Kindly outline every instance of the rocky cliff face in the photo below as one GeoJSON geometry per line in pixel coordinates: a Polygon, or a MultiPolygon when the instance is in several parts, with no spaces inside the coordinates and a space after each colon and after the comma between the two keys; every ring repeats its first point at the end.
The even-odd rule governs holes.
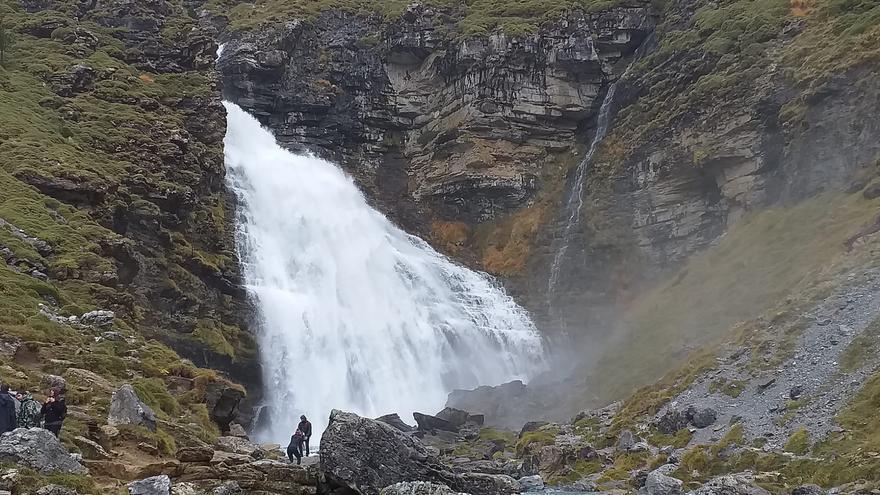
{"type": "Polygon", "coordinates": [[[654,22],[647,7],[620,8],[589,14],[577,11],[525,38],[501,34],[457,40],[451,33],[456,16],[452,10],[413,5],[394,21],[330,11],[309,22],[293,20],[254,32],[233,34],[227,43],[219,64],[226,96],[261,118],[290,149],[309,151],[343,163],[379,204],[407,227],[426,232],[429,219],[475,224],[501,217],[530,203],[540,187],[544,170],[575,148],[589,127],[609,81],[616,78],[614,64],[634,51],[654,22]]]}

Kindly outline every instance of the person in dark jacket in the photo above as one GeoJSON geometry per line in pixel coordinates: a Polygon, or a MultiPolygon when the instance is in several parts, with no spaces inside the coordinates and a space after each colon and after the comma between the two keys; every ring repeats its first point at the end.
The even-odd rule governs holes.
{"type": "Polygon", "coordinates": [[[58,437],[64,420],[66,416],[67,410],[65,400],[59,388],[54,388],[49,391],[49,395],[42,407],[41,412],[44,422],[44,427],[58,437]]]}
{"type": "Polygon", "coordinates": [[[312,434],[312,425],[307,419],[305,415],[301,415],[301,421],[298,426],[298,430],[302,432],[304,436],[304,441],[305,457],[310,455],[309,441],[312,434]]]}
{"type": "Polygon", "coordinates": [[[293,436],[292,435],[290,443],[287,448],[287,454],[291,464],[293,461],[293,457],[296,457],[296,461],[297,465],[300,465],[303,454],[302,448],[304,439],[304,435],[301,430],[297,429],[293,436]]]}
{"type": "Polygon", "coordinates": [[[9,393],[9,386],[3,383],[0,387],[0,434],[14,430],[17,426],[15,401],[9,393]]]}

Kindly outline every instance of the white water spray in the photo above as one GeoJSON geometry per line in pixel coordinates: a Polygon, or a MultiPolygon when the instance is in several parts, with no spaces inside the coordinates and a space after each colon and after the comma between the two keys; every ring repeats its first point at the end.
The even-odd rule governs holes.
{"type": "Polygon", "coordinates": [[[257,433],[265,441],[286,442],[303,412],[314,424],[318,438],[333,407],[371,417],[397,411],[406,421],[414,411],[433,413],[442,408],[450,389],[497,383],[527,376],[540,365],[541,343],[530,317],[486,275],[473,272],[446,259],[419,238],[406,234],[368,204],[351,179],[333,164],[310,156],[294,155],[277,145],[272,134],[236,105],[227,102],[228,126],[225,143],[227,180],[239,199],[238,243],[246,284],[259,312],[258,335],[266,388],[266,403],[276,414],[270,430],[257,433]]]}

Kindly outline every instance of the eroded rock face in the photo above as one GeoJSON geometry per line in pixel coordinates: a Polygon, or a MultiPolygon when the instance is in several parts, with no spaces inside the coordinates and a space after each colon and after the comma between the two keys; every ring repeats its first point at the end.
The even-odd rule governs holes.
{"type": "Polygon", "coordinates": [[[541,165],[572,148],[580,127],[594,115],[607,82],[615,77],[611,64],[634,50],[653,23],[647,8],[620,8],[592,14],[575,11],[531,36],[513,38],[499,33],[460,41],[446,34],[455,21],[451,11],[414,4],[398,19],[387,24],[379,17],[366,18],[341,12],[326,12],[312,22],[291,21],[229,40],[219,63],[226,96],[262,119],[284,145],[293,150],[308,150],[343,163],[380,202],[404,224],[425,222],[406,211],[413,202],[431,208],[447,219],[480,222],[524,205],[538,189],[541,165]]]}
{"type": "Polygon", "coordinates": [[[47,430],[40,428],[33,428],[29,429],[19,428],[7,434],[0,436],[0,461],[16,463],[30,468],[45,474],[57,473],[84,474],[88,472],[61,444],[56,437],[47,430]]]}

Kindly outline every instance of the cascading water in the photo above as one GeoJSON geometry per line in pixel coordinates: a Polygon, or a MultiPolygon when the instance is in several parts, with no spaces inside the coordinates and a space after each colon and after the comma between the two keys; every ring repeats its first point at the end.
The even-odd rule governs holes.
{"type": "Polygon", "coordinates": [[[610,85],[600,106],[596,129],[586,154],[578,165],[572,186],[563,209],[563,217],[564,221],[562,235],[551,265],[547,293],[549,303],[558,282],[565,255],[570,245],[573,229],[580,224],[580,215],[583,207],[584,184],[594,155],[609,129],[613,116],[613,106],[615,94],[619,83],[626,78],[635,63],[640,57],[643,45],[636,52],[633,59],[624,71],[623,75],[610,85]]]}
{"type": "Polygon", "coordinates": [[[272,134],[236,105],[226,102],[228,120],[225,149],[228,182],[239,200],[237,240],[246,283],[260,314],[258,337],[266,387],[266,403],[275,413],[270,429],[257,434],[267,441],[287,442],[302,412],[310,417],[319,436],[333,407],[372,417],[396,411],[404,417],[417,410],[433,413],[442,408],[450,389],[497,383],[527,376],[541,366],[541,341],[528,315],[487,276],[469,270],[445,258],[420,239],[397,228],[380,213],[370,207],[351,179],[331,163],[309,156],[294,155],[277,145],[272,134]]]}

